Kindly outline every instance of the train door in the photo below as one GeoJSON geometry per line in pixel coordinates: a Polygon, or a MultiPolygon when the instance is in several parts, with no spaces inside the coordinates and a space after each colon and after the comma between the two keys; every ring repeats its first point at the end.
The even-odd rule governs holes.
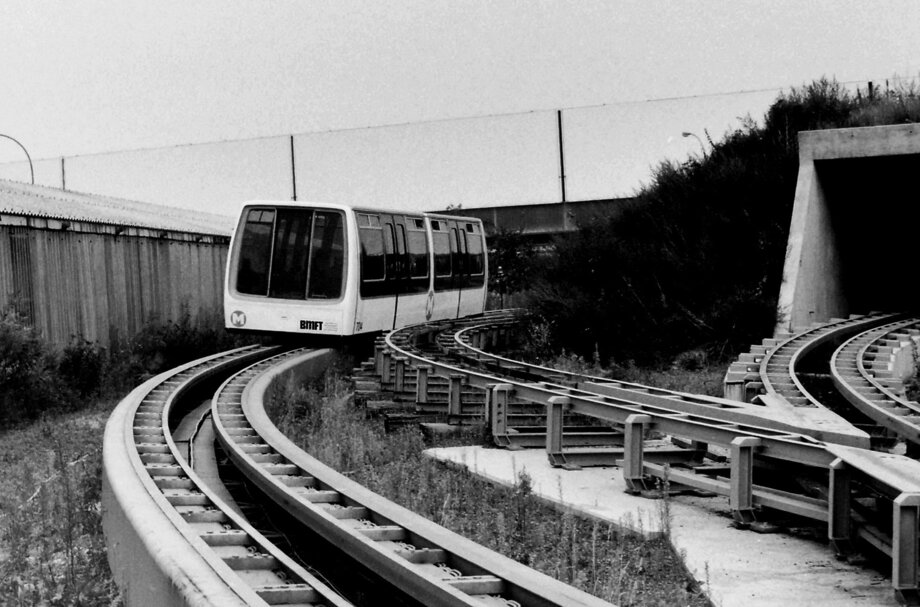
{"type": "Polygon", "coordinates": [[[449,220],[431,218],[430,222],[432,242],[433,268],[434,273],[433,286],[432,311],[431,320],[455,318],[457,311],[457,294],[453,289],[454,251],[455,239],[452,244],[449,220]]]}
{"type": "Polygon", "coordinates": [[[465,233],[460,230],[456,222],[450,221],[450,236],[452,256],[454,260],[453,285],[457,292],[457,306],[455,314],[456,318],[462,316],[461,311],[461,302],[463,292],[467,285],[468,279],[468,275],[466,265],[466,242],[465,233]]]}
{"type": "Polygon", "coordinates": [[[428,242],[425,230],[424,217],[399,216],[394,218],[394,226],[396,237],[396,251],[399,262],[398,273],[398,295],[394,326],[404,326],[425,321],[429,282],[428,242]]]}
{"type": "Polygon", "coordinates": [[[360,213],[356,214],[358,224],[360,251],[360,295],[357,308],[356,331],[361,332],[385,330],[392,328],[396,308],[395,283],[396,262],[395,257],[395,232],[388,216],[377,213],[360,213]]]}
{"type": "Polygon", "coordinates": [[[458,316],[465,316],[480,313],[484,310],[486,282],[486,270],[485,245],[481,225],[477,222],[469,222],[459,221],[457,225],[462,284],[458,306],[458,316]]]}

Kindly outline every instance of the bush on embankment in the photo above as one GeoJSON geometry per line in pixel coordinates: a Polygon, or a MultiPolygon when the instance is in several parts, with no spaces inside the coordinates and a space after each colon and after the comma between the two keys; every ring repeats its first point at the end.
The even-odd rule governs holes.
{"type": "Polygon", "coordinates": [[[0,429],[35,419],[46,413],[59,413],[80,410],[92,399],[115,397],[157,373],[194,359],[239,345],[241,341],[228,335],[215,317],[200,318],[193,323],[191,315],[186,311],[175,321],[150,320],[137,335],[106,348],[97,343],[76,337],[64,348],[55,348],[43,341],[36,331],[13,312],[4,313],[0,318],[0,429]]]}
{"type": "Polygon", "coordinates": [[[850,93],[836,82],[823,79],[780,95],[768,110],[761,127],[748,117],[743,127],[710,144],[711,151],[680,164],[664,161],[653,170],[651,183],[640,190],[635,201],[614,219],[584,227],[572,236],[557,241],[553,251],[531,269],[543,267],[527,297],[527,306],[536,314],[537,334],[547,334],[554,347],[590,357],[597,352],[603,360],[635,360],[644,364],[662,362],[690,349],[699,349],[719,361],[772,333],[777,317],[777,302],[797,177],[799,131],[920,121],[920,91],[915,87],[850,93]]]}

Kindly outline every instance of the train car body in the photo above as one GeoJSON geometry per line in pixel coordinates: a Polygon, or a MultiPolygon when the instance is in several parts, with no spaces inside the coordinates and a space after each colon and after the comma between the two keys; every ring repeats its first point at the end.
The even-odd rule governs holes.
{"type": "Polygon", "coordinates": [[[369,209],[327,203],[258,201],[244,204],[231,242],[224,285],[224,317],[227,330],[237,331],[330,336],[348,336],[382,331],[426,321],[455,318],[481,313],[485,307],[488,266],[483,228],[480,219],[423,213],[369,209]]]}

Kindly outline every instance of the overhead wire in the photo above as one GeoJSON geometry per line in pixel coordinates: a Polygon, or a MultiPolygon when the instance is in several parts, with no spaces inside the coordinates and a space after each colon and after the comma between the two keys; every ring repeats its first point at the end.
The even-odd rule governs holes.
{"type": "MultiPolygon", "coordinates": [[[[98,156],[172,150],[181,148],[234,143],[245,143],[279,138],[364,131],[368,130],[417,126],[453,122],[521,116],[562,111],[573,111],[663,102],[686,101],[709,98],[737,96],[771,92],[779,92],[797,85],[784,85],[758,88],[665,97],[653,97],[641,99],[622,100],[590,104],[573,105],[510,111],[452,116],[412,121],[391,122],[356,126],[309,130],[292,133],[285,133],[228,139],[223,139],[156,146],[130,148],[73,154],[66,154],[37,158],[38,161],[51,160],[62,158],[72,159],[98,156]]],[[[871,82],[915,80],[913,76],[893,76],[874,80],[870,78],[837,82],[846,86],[867,84],[871,82]]],[[[21,161],[0,162],[0,166],[16,164],[21,161]]]]}

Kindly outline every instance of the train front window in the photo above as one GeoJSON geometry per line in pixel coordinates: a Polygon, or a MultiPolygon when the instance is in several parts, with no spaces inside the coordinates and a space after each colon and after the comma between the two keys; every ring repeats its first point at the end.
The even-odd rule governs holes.
{"type": "Polygon", "coordinates": [[[313,212],[297,209],[278,209],[274,237],[274,245],[269,293],[269,297],[285,299],[304,299],[306,292],[307,267],[309,248],[309,239],[312,226],[313,212]]]}
{"type": "Polygon", "coordinates": [[[293,208],[257,209],[249,211],[244,227],[240,249],[240,264],[237,279],[237,292],[265,296],[282,299],[335,299],[341,296],[343,281],[344,257],[344,218],[340,212],[293,208]]]}
{"type": "Polygon", "coordinates": [[[272,240],[275,211],[266,209],[253,209],[248,212],[243,230],[240,252],[240,261],[236,287],[240,293],[256,295],[267,295],[272,240]]]}
{"type": "Polygon", "coordinates": [[[309,283],[308,298],[327,299],[336,299],[341,295],[343,272],[344,252],[344,234],[341,215],[334,212],[316,212],[314,218],[310,263],[309,268],[309,283]]]}

